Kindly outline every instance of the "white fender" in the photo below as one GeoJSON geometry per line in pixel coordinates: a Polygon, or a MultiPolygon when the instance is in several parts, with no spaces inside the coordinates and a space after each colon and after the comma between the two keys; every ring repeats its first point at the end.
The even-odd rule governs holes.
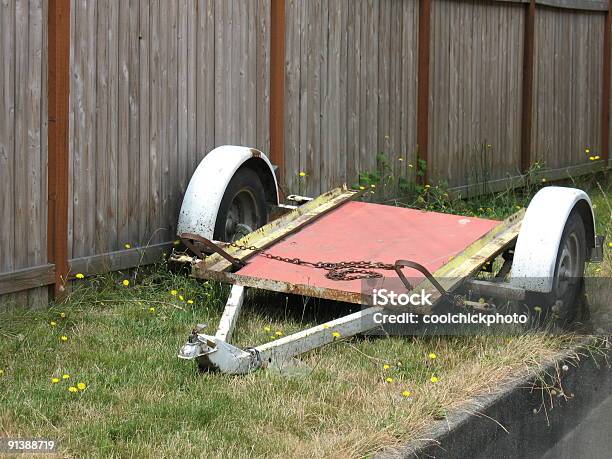
{"type": "MultiPolygon", "coordinates": [[[[587,202],[592,220],[593,229],[595,224],[591,201],[587,194],[581,190],[573,188],[549,186],[542,189],[533,197],[526,211],[516,245],[511,272],[513,285],[537,292],[547,293],[552,290],[555,265],[563,231],[567,220],[573,208],[582,201],[587,202]]],[[[594,239],[586,242],[592,247],[595,243],[594,239]]],[[[587,228],[587,239],[590,233],[587,228]]]]}
{"type": "Polygon", "coordinates": [[[204,157],[194,172],[186,190],[180,212],[177,228],[177,234],[188,233],[196,234],[209,239],[213,238],[215,224],[220,204],[228,184],[237,170],[247,161],[254,158],[262,164],[267,172],[268,168],[274,181],[274,195],[277,205],[278,201],[278,186],[272,165],[266,155],[256,149],[239,146],[225,145],[214,149],[204,157]]]}

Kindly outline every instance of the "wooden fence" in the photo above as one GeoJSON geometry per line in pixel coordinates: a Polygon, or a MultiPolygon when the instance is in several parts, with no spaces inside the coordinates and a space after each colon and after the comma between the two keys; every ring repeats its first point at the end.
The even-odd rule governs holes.
{"type": "Polygon", "coordinates": [[[57,286],[78,271],[91,274],[111,269],[122,269],[157,258],[173,238],[182,196],[192,172],[205,153],[221,143],[249,145],[271,153],[281,167],[285,189],[314,195],[342,182],[355,183],[359,172],[375,169],[377,152],[386,153],[394,174],[413,178],[417,158],[427,159],[429,181],[445,180],[451,187],[465,187],[486,179],[501,186],[521,173],[530,161],[543,161],[553,178],[607,165],[610,146],[610,16],[608,0],[536,0],[481,1],[465,0],[125,0],[4,0],[0,2],[0,294],[23,303],[46,303],[48,284],[57,286]],[[60,62],[62,46],[69,55],[65,85],[69,90],[68,109],[62,111],[60,62]],[[68,156],[52,136],[62,130],[56,118],[66,116],[68,156]],[[69,13],[69,40],[60,40],[62,13],[69,13]],[[66,219],[62,218],[61,180],[67,185],[66,219]],[[69,166],[64,172],[53,167],[63,154],[69,166]],[[271,23],[271,12],[284,10],[284,21],[271,23]],[[282,32],[271,41],[274,26],[282,32]],[[589,161],[588,156],[599,156],[602,161],[589,161]]]}

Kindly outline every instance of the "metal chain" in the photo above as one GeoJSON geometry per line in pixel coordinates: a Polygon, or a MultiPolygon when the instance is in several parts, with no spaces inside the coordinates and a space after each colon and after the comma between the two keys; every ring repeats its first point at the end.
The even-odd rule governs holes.
{"type": "Polygon", "coordinates": [[[379,278],[384,276],[380,273],[373,270],[375,269],[382,270],[395,270],[394,264],[379,262],[363,261],[322,262],[313,262],[304,260],[297,258],[284,257],[272,254],[264,250],[254,246],[248,246],[237,244],[233,242],[227,245],[240,250],[247,250],[257,252],[267,258],[282,262],[303,266],[308,266],[319,269],[323,269],[327,271],[325,276],[329,279],[339,281],[353,280],[371,278],[379,278]]]}

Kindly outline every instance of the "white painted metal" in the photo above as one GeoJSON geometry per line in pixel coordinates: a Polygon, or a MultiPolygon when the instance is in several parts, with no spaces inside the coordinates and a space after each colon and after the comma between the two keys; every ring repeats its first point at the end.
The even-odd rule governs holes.
{"type": "Polygon", "coordinates": [[[199,235],[208,239],[212,239],[216,220],[220,204],[228,184],[235,173],[246,161],[253,158],[264,163],[269,169],[274,179],[277,203],[278,203],[278,186],[272,165],[266,155],[259,151],[248,147],[225,145],[216,148],[203,158],[194,173],[186,190],[181,209],[176,233],[190,233],[199,235]]]}
{"type": "Polygon", "coordinates": [[[383,307],[370,307],[317,326],[289,335],[254,348],[263,366],[273,365],[281,367],[293,357],[330,343],[336,340],[374,329],[379,326],[374,320],[375,314],[383,312],[383,307]]]}
{"type": "Polygon", "coordinates": [[[179,353],[180,358],[192,360],[197,359],[202,366],[218,370],[230,374],[244,374],[262,367],[275,366],[281,366],[295,356],[342,338],[347,337],[376,328],[378,326],[374,319],[375,314],[383,311],[382,307],[371,307],[360,311],[320,325],[296,333],[246,351],[231,345],[215,336],[198,334],[182,347],[179,353]]]}
{"type": "Polygon", "coordinates": [[[196,338],[192,337],[181,349],[178,355],[180,359],[191,360],[197,359],[202,367],[220,371],[229,374],[245,374],[260,367],[253,353],[248,352],[238,348],[222,340],[212,336],[203,334],[197,334],[196,338]]]}
{"type": "MultiPolygon", "coordinates": [[[[594,217],[590,199],[584,191],[575,188],[557,187],[544,187],[532,199],[527,209],[518,238],[514,254],[511,273],[513,286],[520,287],[531,291],[547,293],[551,291],[553,285],[555,264],[563,230],[569,215],[574,207],[582,200],[587,202],[591,211],[594,226],[594,217]]],[[[592,246],[595,241],[588,241],[592,246]]]]}
{"type": "Polygon", "coordinates": [[[220,340],[228,342],[238,319],[246,292],[246,288],[240,285],[233,285],[231,291],[221,318],[219,324],[215,337],[220,340]]]}

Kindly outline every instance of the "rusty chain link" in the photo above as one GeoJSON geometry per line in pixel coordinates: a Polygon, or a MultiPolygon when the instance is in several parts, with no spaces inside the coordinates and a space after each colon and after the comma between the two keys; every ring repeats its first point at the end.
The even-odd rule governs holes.
{"type": "Polygon", "coordinates": [[[338,281],[342,281],[384,277],[381,273],[374,271],[374,269],[385,270],[395,270],[394,264],[379,262],[364,261],[320,262],[314,262],[303,260],[299,258],[284,257],[272,254],[264,250],[254,246],[248,246],[237,244],[233,242],[227,245],[240,250],[248,250],[257,252],[266,258],[282,262],[303,266],[308,266],[319,269],[323,269],[327,271],[325,276],[329,279],[338,281]]]}

